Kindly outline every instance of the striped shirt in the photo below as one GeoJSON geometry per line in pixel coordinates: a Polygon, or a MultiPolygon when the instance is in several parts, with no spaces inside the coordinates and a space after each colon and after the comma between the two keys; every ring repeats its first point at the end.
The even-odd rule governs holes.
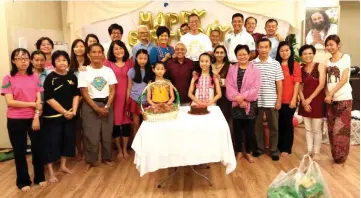
{"type": "Polygon", "coordinates": [[[274,108],[277,100],[277,96],[276,81],[279,81],[284,79],[283,73],[280,65],[278,61],[275,60],[270,57],[265,61],[267,62],[262,63],[258,56],[256,59],[252,61],[260,70],[261,76],[261,87],[259,91],[258,98],[258,107],[270,108],[274,108]]]}

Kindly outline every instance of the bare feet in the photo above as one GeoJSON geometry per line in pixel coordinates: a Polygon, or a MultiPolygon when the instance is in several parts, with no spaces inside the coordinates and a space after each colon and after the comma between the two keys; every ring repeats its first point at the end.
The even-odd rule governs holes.
{"type": "Polygon", "coordinates": [[[320,158],[321,158],[319,153],[315,153],[312,157],[312,159],[316,161],[320,160],[320,158]]]}
{"type": "Polygon", "coordinates": [[[254,160],[251,154],[249,152],[248,154],[247,152],[246,157],[249,163],[254,163],[254,160]]]}
{"type": "Polygon", "coordinates": [[[50,175],[49,177],[49,181],[50,183],[54,183],[58,182],[58,179],[54,176],[56,175],[50,175]]]}
{"type": "Polygon", "coordinates": [[[66,173],[70,174],[73,172],[65,166],[62,167],[61,166],[59,170],[66,173]]]}
{"type": "Polygon", "coordinates": [[[238,152],[236,156],[237,161],[241,160],[243,157],[243,156],[242,152],[238,152]]]}
{"type": "Polygon", "coordinates": [[[333,168],[337,168],[344,167],[345,163],[339,164],[334,162],[332,166],[333,168]]]}
{"type": "Polygon", "coordinates": [[[281,155],[281,157],[286,157],[290,154],[286,152],[282,152],[281,155]]]}
{"type": "Polygon", "coordinates": [[[41,183],[40,181],[39,186],[43,187],[47,186],[47,182],[45,181],[42,182],[41,183]]]}
{"type": "Polygon", "coordinates": [[[88,172],[92,166],[90,163],[87,163],[85,168],[84,171],[84,172],[88,172]]]}
{"type": "Polygon", "coordinates": [[[124,159],[123,153],[121,150],[119,152],[118,150],[117,159],[124,159]]]}
{"type": "Polygon", "coordinates": [[[21,188],[21,191],[26,192],[30,190],[30,186],[25,186],[21,188]]]}
{"type": "Polygon", "coordinates": [[[112,161],[108,160],[103,160],[103,163],[109,166],[113,166],[116,164],[112,161]]]}
{"type": "Polygon", "coordinates": [[[129,158],[129,154],[128,154],[127,150],[123,150],[124,158],[124,159],[128,159],[129,158]]]}
{"type": "Polygon", "coordinates": [[[78,161],[82,161],[84,158],[82,154],[78,154],[75,156],[75,160],[78,161]]]}
{"type": "Polygon", "coordinates": [[[307,154],[308,155],[312,157],[313,156],[313,152],[312,151],[308,151],[307,154]]]}

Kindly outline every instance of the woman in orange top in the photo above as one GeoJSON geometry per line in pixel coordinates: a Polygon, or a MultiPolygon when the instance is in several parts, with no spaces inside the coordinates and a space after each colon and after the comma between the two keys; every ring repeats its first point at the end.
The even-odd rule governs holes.
{"type": "Polygon", "coordinates": [[[278,148],[281,153],[281,156],[284,157],[292,153],[292,148],[294,136],[293,119],[297,104],[297,98],[299,90],[300,83],[302,80],[301,71],[299,63],[294,60],[294,52],[291,46],[287,41],[282,41],[284,42],[280,42],[277,51],[276,60],[281,64],[283,72],[284,78],[283,83],[282,102],[282,106],[279,112],[279,133],[278,148]]]}

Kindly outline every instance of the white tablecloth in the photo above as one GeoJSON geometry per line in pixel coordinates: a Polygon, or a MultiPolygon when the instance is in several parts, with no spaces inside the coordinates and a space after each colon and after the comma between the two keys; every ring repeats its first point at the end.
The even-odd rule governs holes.
{"type": "Polygon", "coordinates": [[[219,107],[217,106],[208,107],[210,113],[206,115],[191,115],[187,113],[190,107],[181,107],[176,120],[160,122],[143,122],[133,142],[132,147],[135,152],[135,157],[134,162],[141,176],[147,173],[163,168],[202,164],[214,162],[222,162],[226,167],[226,175],[235,170],[236,166],[236,162],[229,127],[219,107]]]}

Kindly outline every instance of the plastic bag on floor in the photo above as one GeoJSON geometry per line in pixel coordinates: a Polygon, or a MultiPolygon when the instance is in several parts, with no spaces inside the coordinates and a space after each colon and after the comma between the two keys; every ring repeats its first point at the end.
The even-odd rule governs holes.
{"type": "Polygon", "coordinates": [[[299,183],[300,179],[306,174],[304,174],[308,168],[308,167],[312,162],[310,157],[306,155],[307,156],[304,156],[298,168],[295,168],[290,171],[286,173],[282,171],[279,174],[273,181],[269,187],[267,191],[267,197],[270,198],[301,198],[300,194],[299,193],[299,183]]]}

